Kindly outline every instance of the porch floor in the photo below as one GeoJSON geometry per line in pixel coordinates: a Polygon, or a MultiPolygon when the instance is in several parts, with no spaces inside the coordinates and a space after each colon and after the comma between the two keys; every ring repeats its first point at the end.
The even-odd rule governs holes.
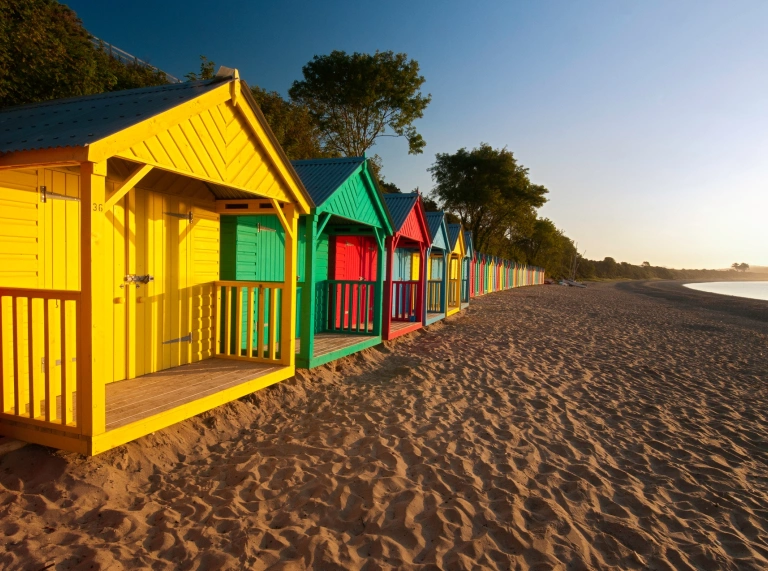
{"type": "Polygon", "coordinates": [[[230,359],[209,358],[196,363],[180,366],[128,380],[111,383],[106,386],[106,427],[108,431],[191,402],[281,369],[283,365],[270,365],[230,359]]]}
{"type": "Polygon", "coordinates": [[[390,325],[390,331],[394,332],[414,326],[418,322],[402,321],[395,321],[393,320],[390,325]]]}
{"type": "MultiPolygon", "coordinates": [[[[376,336],[355,335],[334,333],[316,333],[314,337],[314,343],[313,358],[317,358],[330,353],[343,349],[351,347],[360,343],[376,339],[376,336]]],[[[300,349],[300,339],[296,339],[296,352],[298,353],[300,349]]]]}
{"type": "Polygon", "coordinates": [[[427,313],[426,316],[426,323],[430,323],[443,318],[445,317],[445,314],[441,312],[436,312],[438,313],[427,313]]]}

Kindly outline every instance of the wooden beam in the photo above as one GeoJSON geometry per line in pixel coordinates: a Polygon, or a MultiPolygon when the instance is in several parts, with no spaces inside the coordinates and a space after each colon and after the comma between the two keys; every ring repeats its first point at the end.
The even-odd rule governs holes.
{"type": "Polygon", "coordinates": [[[329,221],[331,217],[331,213],[323,213],[322,217],[318,223],[316,233],[317,238],[323,232],[329,221]]]}
{"type": "Polygon", "coordinates": [[[144,164],[139,164],[129,175],[123,182],[107,199],[104,208],[106,213],[142,179],[154,168],[150,165],[144,164]]]}
{"type": "Polygon", "coordinates": [[[270,202],[285,232],[292,238],[294,238],[296,234],[293,234],[293,228],[291,224],[289,224],[279,202],[275,199],[270,199],[270,202]]]}

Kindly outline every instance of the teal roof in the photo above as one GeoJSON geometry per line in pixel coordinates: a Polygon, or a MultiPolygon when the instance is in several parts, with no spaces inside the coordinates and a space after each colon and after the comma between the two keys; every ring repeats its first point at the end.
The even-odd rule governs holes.
{"type": "Polygon", "coordinates": [[[117,91],[99,94],[69,98],[12,107],[0,110],[0,153],[35,150],[62,147],[81,147],[93,143],[182,104],[218,87],[231,78],[216,78],[216,79],[117,91]]]}
{"type": "Polygon", "coordinates": [[[429,228],[432,247],[448,250],[449,248],[448,243],[449,243],[446,226],[444,220],[444,211],[437,211],[435,212],[427,212],[426,215],[427,221],[429,228]]]}
{"type": "Polygon", "coordinates": [[[395,232],[399,231],[405,222],[416,203],[419,195],[416,193],[387,193],[383,195],[384,200],[393,222],[395,232]]]}
{"type": "Polygon", "coordinates": [[[471,231],[465,230],[464,233],[465,243],[466,247],[467,257],[474,257],[474,250],[471,231]]]}
{"type": "Polygon", "coordinates": [[[291,161],[291,163],[302,181],[316,207],[320,207],[365,161],[365,157],[349,157],[347,158],[316,159],[291,161]]]}
{"type": "Polygon", "coordinates": [[[462,230],[462,224],[448,224],[447,227],[449,239],[449,244],[451,251],[456,247],[456,243],[462,230]]]}

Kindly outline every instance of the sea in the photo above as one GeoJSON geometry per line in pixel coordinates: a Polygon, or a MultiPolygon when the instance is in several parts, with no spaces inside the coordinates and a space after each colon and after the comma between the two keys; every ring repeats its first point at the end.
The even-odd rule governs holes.
{"type": "Polygon", "coordinates": [[[687,287],[696,290],[723,295],[762,300],[768,300],[768,281],[732,281],[730,282],[712,282],[684,284],[687,287]]]}

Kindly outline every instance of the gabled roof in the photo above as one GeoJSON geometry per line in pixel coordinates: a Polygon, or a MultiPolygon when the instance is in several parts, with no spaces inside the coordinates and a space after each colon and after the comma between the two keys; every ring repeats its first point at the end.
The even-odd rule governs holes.
{"type": "Polygon", "coordinates": [[[467,253],[467,257],[473,257],[475,252],[474,250],[471,231],[465,229],[464,235],[467,253]]]}
{"type": "Polygon", "coordinates": [[[211,91],[229,79],[224,77],[210,80],[164,85],[69,98],[12,107],[0,110],[0,153],[34,150],[62,147],[82,147],[119,132],[133,125],[169,110],[178,105],[211,91]]]}
{"type": "Polygon", "coordinates": [[[433,241],[437,236],[440,230],[441,225],[444,219],[444,212],[440,211],[433,212],[427,212],[426,216],[430,232],[430,236],[433,241]]]}
{"type": "Polygon", "coordinates": [[[386,193],[383,196],[393,222],[395,232],[399,231],[406,220],[412,209],[418,200],[418,193],[386,193]]]}
{"type": "Polygon", "coordinates": [[[290,161],[310,195],[316,207],[320,206],[366,161],[365,157],[349,157],[345,158],[317,159],[290,161]]]}
{"type": "Polygon", "coordinates": [[[442,210],[435,212],[427,212],[426,217],[430,232],[431,243],[433,247],[443,248],[443,246],[439,246],[440,243],[444,243],[444,248],[449,249],[449,240],[445,220],[445,214],[442,210]]]}
{"type": "Polygon", "coordinates": [[[450,249],[451,247],[452,251],[455,247],[457,241],[462,230],[461,224],[447,224],[447,228],[448,232],[450,249]]]}

